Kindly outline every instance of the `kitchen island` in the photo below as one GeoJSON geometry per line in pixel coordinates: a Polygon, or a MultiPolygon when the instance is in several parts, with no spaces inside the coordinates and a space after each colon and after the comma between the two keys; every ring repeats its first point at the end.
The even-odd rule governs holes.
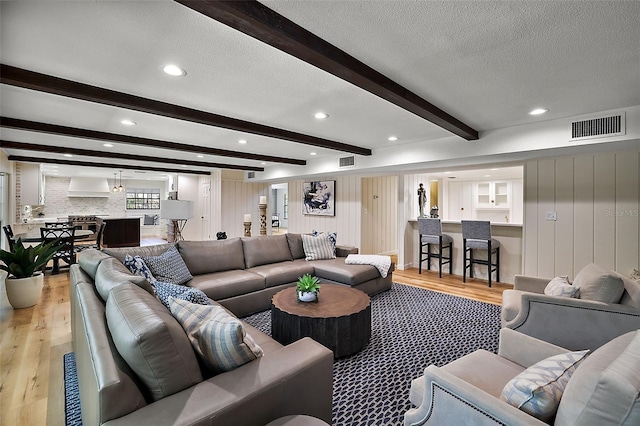
{"type": "Polygon", "coordinates": [[[104,230],[102,246],[111,248],[118,247],[131,247],[140,246],[140,219],[137,217],[125,217],[119,218],[105,217],[98,219],[106,222],[106,226],[104,230]]]}

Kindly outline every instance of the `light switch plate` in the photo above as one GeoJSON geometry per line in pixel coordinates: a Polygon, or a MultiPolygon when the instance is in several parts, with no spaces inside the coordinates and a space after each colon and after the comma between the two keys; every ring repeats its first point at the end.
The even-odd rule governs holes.
{"type": "Polygon", "coordinates": [[[557,219],[557,215],[555,211],[547,211],[545,214],[545,219],[548,221],[556,221],[557,219]]]}

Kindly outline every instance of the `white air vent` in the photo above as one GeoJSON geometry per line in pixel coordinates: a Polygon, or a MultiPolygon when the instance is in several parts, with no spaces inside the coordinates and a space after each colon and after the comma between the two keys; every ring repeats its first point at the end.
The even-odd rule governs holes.
{"type": "Polygon", "coordinates": [[[624,113],[603,117],[597,117],[576,121],[572,121],[570,130],[571,134],[570,140],[577,140],[624,135],[625,133],[625,117],[624,113]]]}
{"type": "Polygon", "coordinates": [[[255,177],[255,172],[247,172],[247,179],[254,179],[255,177]]]}
{"type": "Polygon", "coordinates": [[[343,157],[339,159],[339,166],[340,168],[347,167],[351,167],[355,166],[355,156],[350,156],[348,157],[343,157]]]}

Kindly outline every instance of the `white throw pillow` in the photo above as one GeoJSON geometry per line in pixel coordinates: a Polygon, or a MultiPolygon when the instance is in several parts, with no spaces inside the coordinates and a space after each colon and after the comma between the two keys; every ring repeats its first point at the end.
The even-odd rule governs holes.
{"type": "Polygon", "coordinates": [[[579,364],[586,356],[589,351],[585,350],[556,355],[545,359],[528,368],[508,382],[501,393],[501,399],[527,413],[543,421],[547,422],[552,419],[558,408],[564,390],[571,376],[579,364]]]}
{"type": "Polygon", "coordinates": [[[575,298],[579,297],[579,288],[572,286],[568,279],[568,276],[559,276],[552,279],[547,285],[544,290],[545,295],[566,297],[575,298]]]}

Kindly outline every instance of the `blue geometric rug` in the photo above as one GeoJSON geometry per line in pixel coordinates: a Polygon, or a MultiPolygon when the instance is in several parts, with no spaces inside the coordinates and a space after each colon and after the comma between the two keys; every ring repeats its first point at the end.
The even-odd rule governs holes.
{"type": "MultiPolygon", "coordinates": [[[[404,413],[411,407],[408,399],[411,380],[420,376],[428,365],[442,366],[480,348],[497,353],[500,324],[500,306],[480,302],[409,286],[393,284],[391,290],[372,297],[372,335],[369,344],[360,352],[352,356],[334,361],[333,386],[333,426],[402,426],[404,413]]],[[[65,406],[68,426],[81,426],[80,409],[73,353],[64,355],[65,367],[65,406]]],[[[242,319],[270,335],[270,311],[265,311],[242,319]]]]}
{"type": "MultiPolygon", "coordinates": [[[[367,425],[402,426],[404,413],[411,407],[408,399],[411,380],[422,375],[425,368],[431,364],[442,366],[478,349],[483,349],[497,353],[500,324],[500,306],[480,302],[400,284],[393,284],[391,290],[372,297],[372,334],[369,344],[361,352],[346,358],[334,360],[333,385],[333,426],[362,426],[367,425]]],[[[242,319],[270,335],[270,310],[242,319]]]]}

